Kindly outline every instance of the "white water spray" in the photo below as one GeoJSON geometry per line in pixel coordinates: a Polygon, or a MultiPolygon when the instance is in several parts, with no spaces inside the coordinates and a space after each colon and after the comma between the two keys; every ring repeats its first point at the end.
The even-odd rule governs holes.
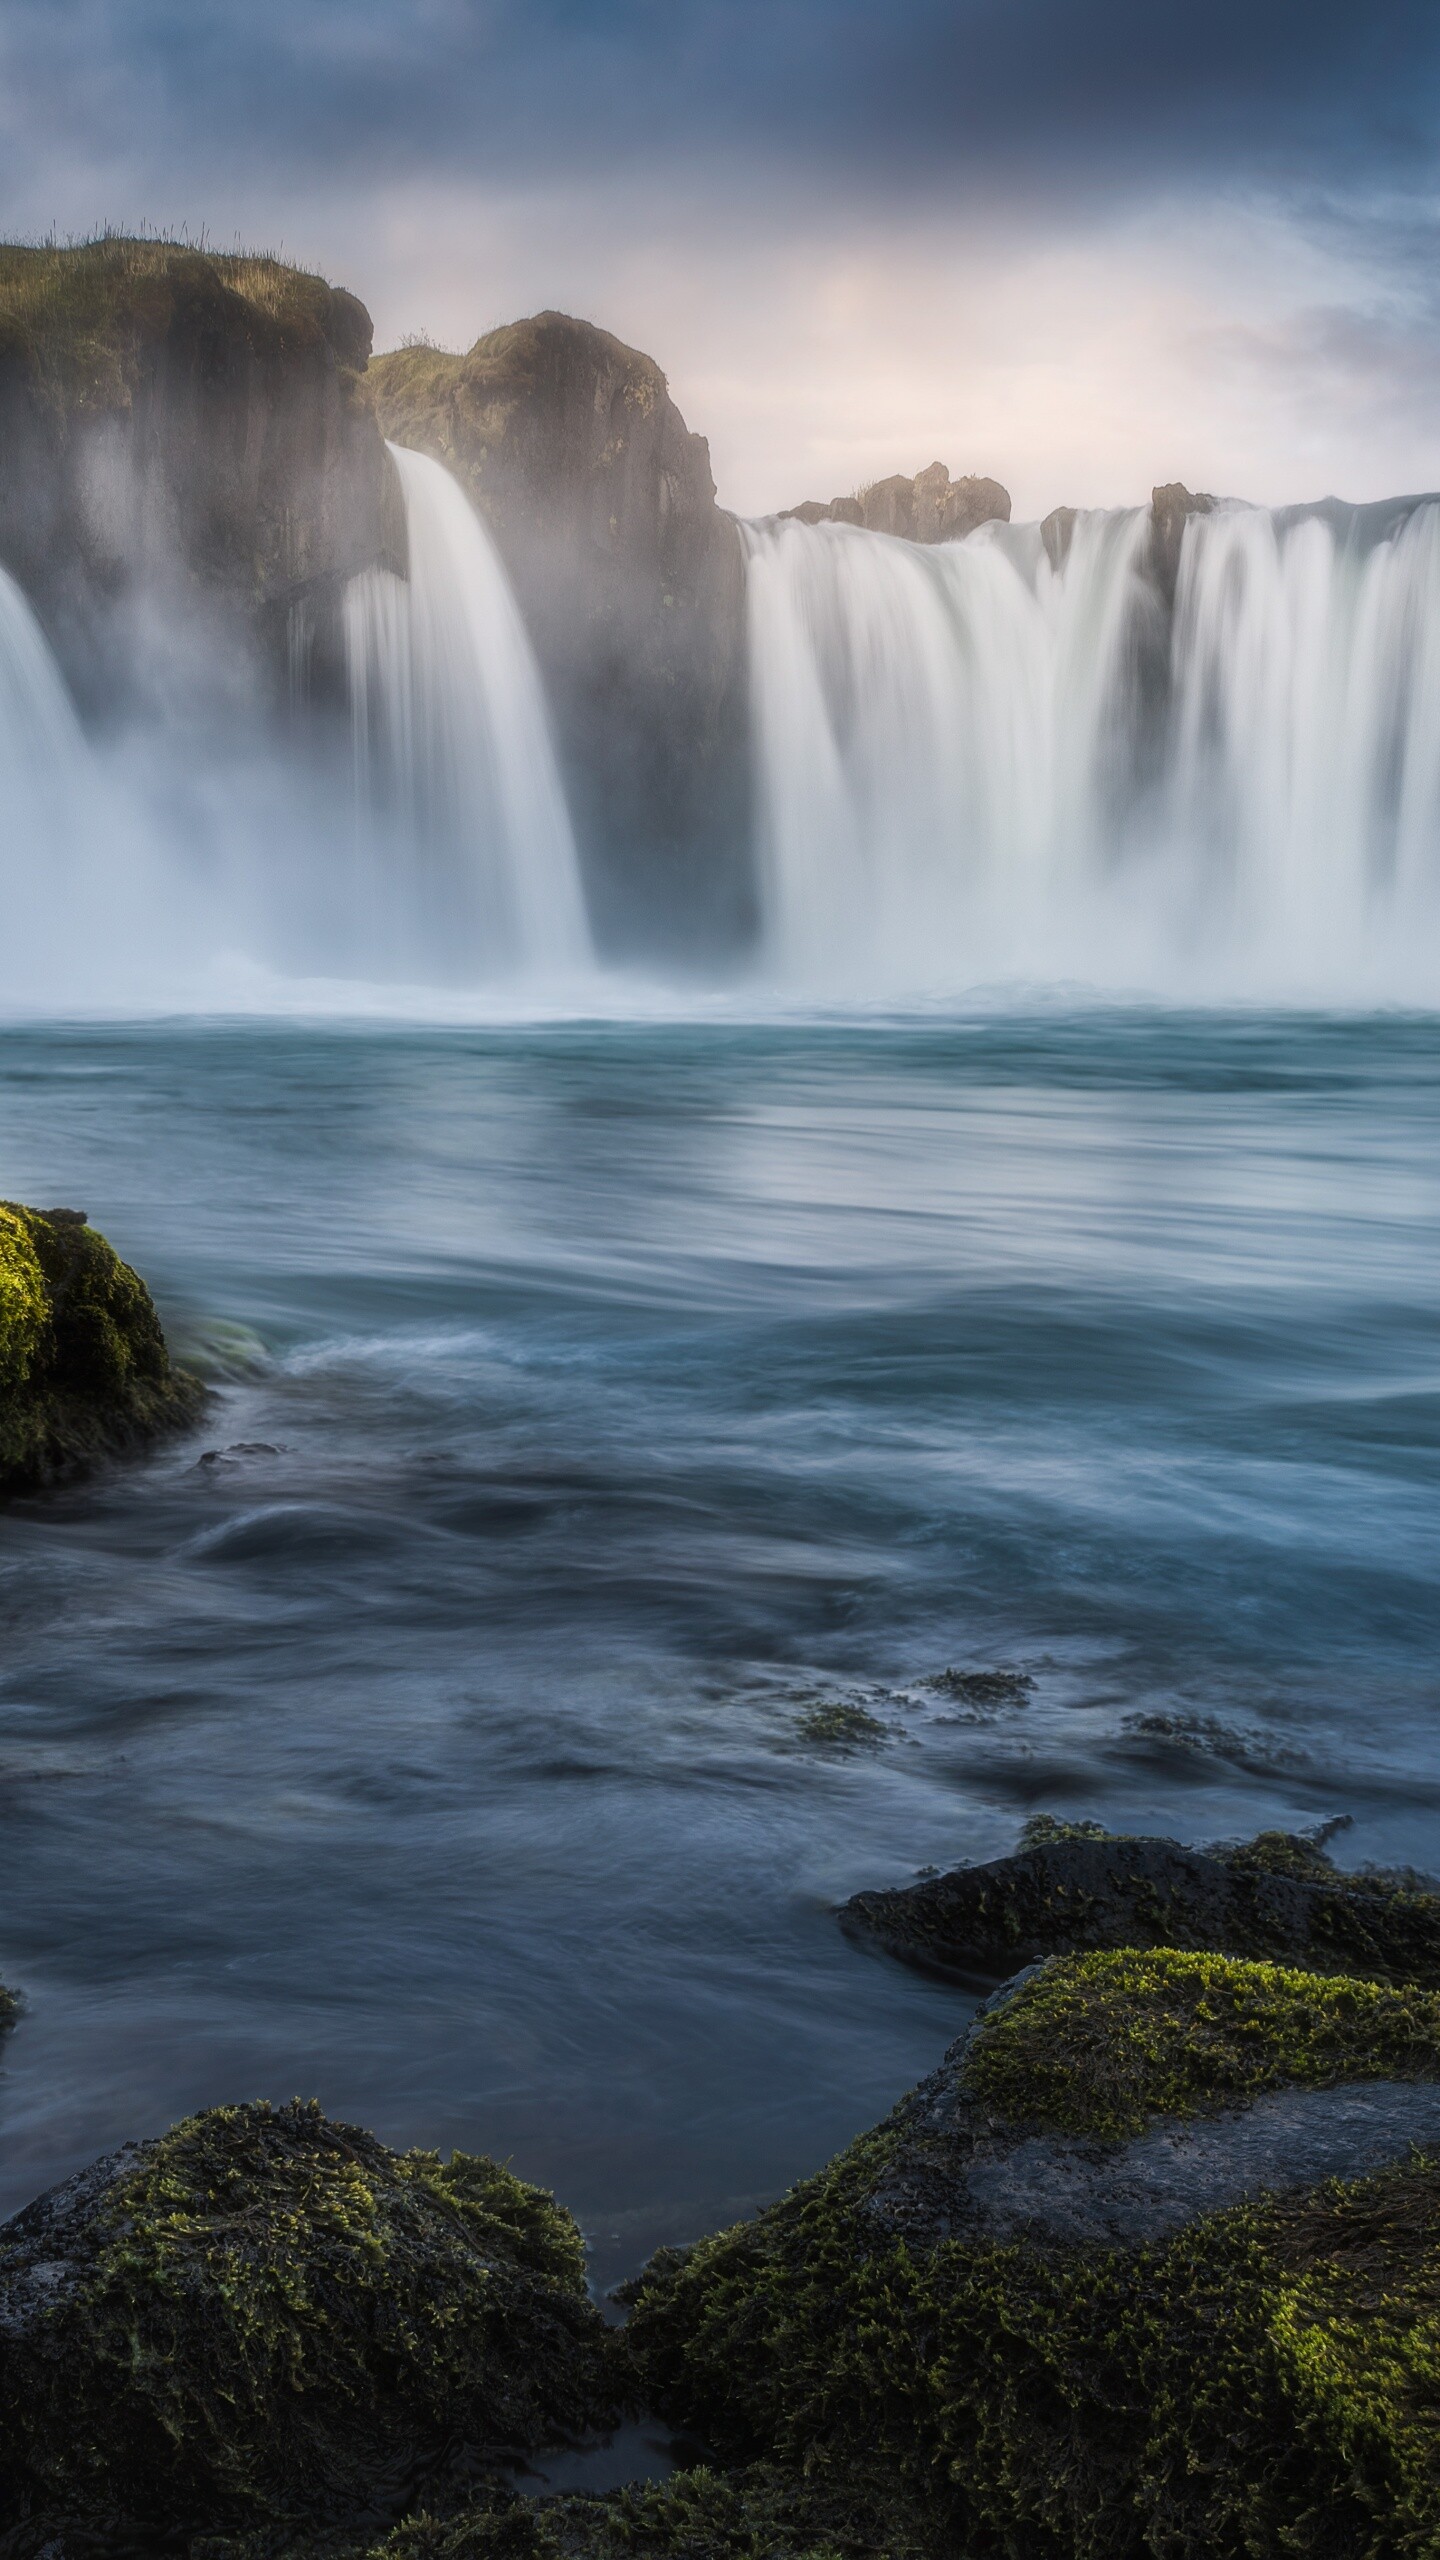
{"type": "Polygon", "coordinates": [[[1149,511],[1079,516],[1063,567],[1052,569],[1037,527],[990,526],[961,543],[924,549],[848,528],[781,522],[747,529],[767,968],[786,982],[839,996],[953,990],[984,979],[1082,979],[1206,993],[1440,994],[1440,506],[1425,503],[1370,547],[1319,517],[1231,507],[1188,522],[1172,629],[1147,571],[1149,511]]]}
{"type": "Polygon", "coordinates": [[[492,541],[449,472],[431,458],[391,445],[404,496],[409,554],[409,580],[375,569],[353,581],[346,600],[346,634],[353,710],[359,804],[369,853],[367,897],[374,927],[412,973],[467,979],[518,971],[566,972],[582,966],[590,954],[576,850],[549,733],[538,667],[492,541]]]}

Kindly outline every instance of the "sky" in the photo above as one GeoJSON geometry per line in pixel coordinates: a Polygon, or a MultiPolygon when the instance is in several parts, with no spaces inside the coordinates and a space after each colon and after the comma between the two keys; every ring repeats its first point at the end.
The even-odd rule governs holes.
{"type": "Polygon", "coordinates": [[[1140,500],[1161,479],[1278,504],[1332,493],[1358,499],[1440,486],[1440,5],[1430,0],[854,0],[13,0],[0,0],[0,223],[10,238],[81,237],[110,222],[277,250],[361,294],[384,348],[418,331],[456,348],[522,313],[555,306],[597,321],[657,358],[690,425],[708,436],[721,501],[752,514],[941,461],[1002,479],[1019,514],[1140,500]]]}

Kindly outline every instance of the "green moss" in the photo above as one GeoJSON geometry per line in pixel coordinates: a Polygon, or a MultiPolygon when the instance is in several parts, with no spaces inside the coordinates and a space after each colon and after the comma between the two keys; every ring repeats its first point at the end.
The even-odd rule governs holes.
{"type": "Polygon", "coordinates": [[[1110,2141],[1136,2134],[1155,2113],[1186,2115],[1240,2101],[1281,2085],[1329,2085],[1346,2079],[1440,2077],[1440,1994],[1317,1974],[1208,1954],[1139,1950],[1055,1958],[973,2033],[964,2065],[964,2086],[1008,2121],[1110,2141]]]}
{"type": "Polygon", "coordinates": [[[0,1202],[0,1411],[26,1388],[44,1344],[49,1318],[49,1300],[27,1212],[0,1202]]]}
{"type": "Polygon", "coordinates": [[[703,2466],[678,2473],[664,2482],[633,2487],[603,2496],[567,2495],[537,2503],[491,2499],[448,2519],[418,2517],[400,2526],[365,2555],[365,2560],[923,2560],[931,2547],[924,2520],[892,2492],[877,2504],[873,2483],[847,2482],[818,2485],[769,2464],[730,2474],[703,2466]]]}
{"type": "Polygon", "coordinates": [[[210,303],[231,313],[262,342],[293,347],[328,342],[344,364],[363,367],[369,343],[369,322],[352,296],[336,292],[322,279],[268,256],[240,253],[219,255],[175,242],[111,236],[65,248],[0,244],[0,358],[19,362],[59,414],[94,413],[128,407],[136,386],[139,352],[147,343],[166,337],[178,303],[210,303]]]}
{"type": "Polygon", "coordinates": [[[0,1202],[0,1491],[43,1482],[195,1418],[205,1402],[200,1383],[172,1367],[154,1305],[142,1280],[75,1211],[41,1211],[0,1202]]]}
{"type": "Polygon", "coordinates": [[[38,2521],[119,2516],[130,2533],[267,2528],[279,2519],[340,2519],[373,2501],[399,2505],[404,2487],[461,2451],[471,2464],[615,2421],[613,2343],[585,2293],[581,2238],[564,2210],[487,2159],[391,2153],[375,2140],[299,2103],[217,2109],[182,2122],[55,2225],[45,2201],[8,2228],[0,2259],[0,2489],[5,2513],[38,2521]]]}
{"type": "MultiPolygon", "coordinates": [[[[940,2219],[922,2241],[890,2207],[913,2122],[905,2108],[754,2222],[653,2262],[635,2292],[629,2342],[655,2403],[730,2458],[776,2460],[812,2482],[843,2476],[863,2447],[871,2476],[923,2504],[934,2553],[1031,2560],[1433,2560],[1440,2536],[1440,2162],[1423,2159],[1373,2178],[1205,2217],[1168,2244],[1129,2251],[997,2243],[940,2219]]],[[[1273,2065],[1254,2062],[1249,2029],[1275,2037],[1276,2070],[1301,2079],[1434,2065],[1429,2010],[1408,2019],[1396,1994],[1235,1965],[1231,2002],[1219,2004],[1210,1959],[1192,1960],[1179,1990],[1119,1957],[1046,1972],[1030,2022],[1068,2033],[1060,1997],[1085,2010],[1097,1963],[1139,2000],[1144,2029],[1127,2050],[1154,2055],[1143,2103],[1269,2084],[1273,2065]],[[1184,2030],[1197,2019],[1205,2059],[1194,2073],[1183,2062],[1184,2030]]],[[[1128,2068],[1109,2083],[1107,2131],[1141,2113],[1128,2068]]],[[[1038,2114],[1033,2090],[1017,2082],[1025,2122],[1038,2114]]]]}
{"type": "Polygon", "coordinates": [[[1088,1820],[1069,1821],[1046,1815],[1029,1818],[1022,1827],[1017,1846],[1019,1851],[1077,1841],[1106,1841],[1123,1836],[1110,1833],[1099,1823],[1088,1820]]]}
{"type": "Polygon", "coordinates": [[[894,1739],[896,1731],[858,1703],[836,1700],[823,1700],[808,1706],[796,1719],[796,1731],[803,1744],[850,1752],[857,1748],[877,1748],[894,1739]]]}

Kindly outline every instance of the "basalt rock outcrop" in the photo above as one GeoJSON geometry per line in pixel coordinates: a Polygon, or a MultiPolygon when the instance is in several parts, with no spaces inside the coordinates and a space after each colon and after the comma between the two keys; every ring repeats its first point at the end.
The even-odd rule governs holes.
{"type": "Polygon", "coordinates": [[[375,360],[368,375],[371,400],[387,438],[433,455],[454,472],[494,534],[541,663],[585,863],[593,919],[603,944],[655,950],[737,949],[755,923],[749,853],[744,570],[739,528],[717,506],[706,441],[688,430],[656,363],[602,330],[553,311],[490,332],[462,356],[416,344],[375,360]]]}
{"type": "Polygon", "coordinates": [[[997,1978],[1049,1955],[1127,1947],[1217,1951],[1395,1982],[1440,1983],[1440,1897],[1414,1879],[1336,1870],[1321,1847],[1290,1834],[1270,1833],[1236,1847],[1202,1851],[1175,1842],[1040,1822],[1017,1854],[988,1864],[962,1868],[891,1891],[861,1892],[842,1906],[842,1924],[925,1968],[963,1978],[997,1978]]]}
{"type": "Polygon", "coordinates": [[[354,296],[268,258],[216,255],[163,242],[107,239],[78,248],[0,248],[0,560],[27,592],[83,705],[104,711],[208,680],[233,692],[238,667],[280,688],[297,668],[322,685],[339,683],[338,598],[346,578],[403,546],[398,502],[373,414],[359,387],[372,345],[370,317],[354,296]]]}
{"type": "Polygon", "coordinates": [[[1435,1994],[1167,1950],[1054,1959],[1008,1988],[892,2117],[754,2221],[653,2262],[634,2289],[628,2343],[659,2406],[731,2461],[767,2460],[810,2482],[921,2503],[933,2556],[1052,2554],[1055,2560],[1227,2560],[1278,2551],[1326,2560],[1400,2560],[1440,2541],[1440,2453],[1432,2420],[1440,2205],[1440,2001],[1435,1994]]]}
{"type": "Polygon", "coordinates": [[[1152,490],[1149,573],[1168,610],[1174,607],[1185,526],[1190,517],[1213,513],[1217,500],[1207,493],[1192,493],[1181,482],[1157,486],[1152,490]]]}
{"type": "Polygon", "coordinates": [[[382,2523],[436,2479],[508,2474],[525,2452],[614,2422],[618,2410],[613,2340],[585,2292],[582,2243],[571,2218],[549,2198],[485,2158],[392,2153],[374,2138],[299,2103],[216,2108],[92,2165],[0,2228],[0,2550],[18,2555],[240,2548],[253,2555],[291,2552],[306,2529],[382,2523]]]}
{"type": "Polygon", "coordinates": [[[826,502],[808,501],[784,512],[787,517],[812,525],[822,522],[844,523],[922,543],[958,540],[989,521],[1009,522],[1012,502],[1004,487],[993,479],[968,474],[952,482],[947,467],[937,461],[910,479],[898,474],[878,481],[855,493],[826,502]]]}
{"type": "Polygon", "coordinates": [[[0,1202],[0,1494],[21,1491],[83,1472],[103,1458],[129,1451],[197,1419],[207,1399],[200,1381],[172,1365],[152,1299],[143,1281],[87,1223],[84,1213],[66,1209],[45,1211],[0,1202]]]}

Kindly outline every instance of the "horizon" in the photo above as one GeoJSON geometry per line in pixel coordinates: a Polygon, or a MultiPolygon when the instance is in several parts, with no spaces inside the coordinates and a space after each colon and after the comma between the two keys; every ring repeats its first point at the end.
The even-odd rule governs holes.
{"type": "Polygon", "coordinates": [[[259,10],[239,27],[225,10],[143,0],[81,14],[10,0],[0,16],[0,228],[16,239],[117,227],[276,240],[278,253],[350,287],[372,311],[380,350],[413,335],[463,349],[496,325],[549,306],[592,321],[656,358],[690,427],[708,438],[721,503],[746,516],[826,498],[933,460],[1003,481],[1021,518],[1067,505],[1135,504],[1161,478],[1273,506],[1334,494],[1352,503],[1440,484],[1437,132],[1440,29],[1415,0],[1390,0],[1360,24],[1343,8],[1212,6],[1205,47],[1125,0],[1082,14],[1072,0],[1030,0],[1019,12],[909,0],[881,27],[851,0],[798,0],[769,16],[750,0],[697,0],[664,14],[646,0],[517,9],[456,0],[259,10]]]}

